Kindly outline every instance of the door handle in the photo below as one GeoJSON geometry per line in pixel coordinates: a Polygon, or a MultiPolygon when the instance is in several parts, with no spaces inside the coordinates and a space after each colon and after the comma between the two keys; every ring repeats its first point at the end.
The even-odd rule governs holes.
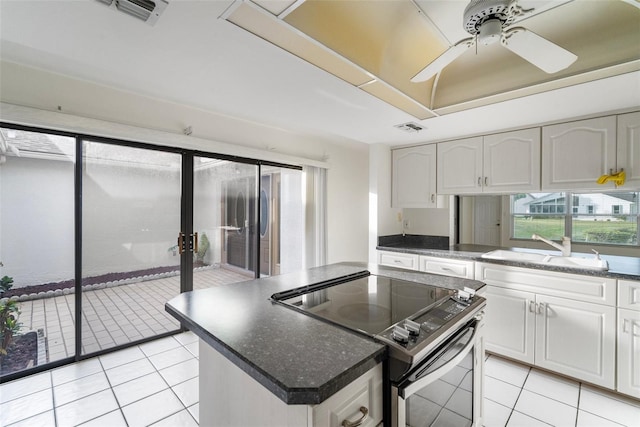
{"type": "Polygon", "coordinates": [[[177,238],[178,253],[180,254],[184,253],[185,249],[184,247],[185,241],[184,237],[186,236],[182,233],[179,233],[178,240],[177,238]]]}
{"type": "Polygon", "coordinates": [[[195,253],[199,252],[198,251],[198,234],[197,232],[192,235],[193,239],[193,248],[192,252],[195,253]]]}

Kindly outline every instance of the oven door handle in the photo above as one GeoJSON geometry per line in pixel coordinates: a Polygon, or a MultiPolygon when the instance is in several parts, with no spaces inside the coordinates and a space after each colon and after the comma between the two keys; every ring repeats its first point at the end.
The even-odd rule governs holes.
{"type": "MultiPolygon", "coordinates": [[[[472,335],[462,349],[457,352],[457,354],[446,363],[435,370],[423,376],[419,376],[409,384],[403,387],[402,386],[403,395],[405,400],[417,391],[437,380],[450,371],[462,361],[475,344],[475,339],[478,327],[474,327],[472,335]]],[[[446,354],[447,351],[458,343],[466,338],[469,334],[463,334],[457,339],[451,343],[442,355],[446,354]]]]}

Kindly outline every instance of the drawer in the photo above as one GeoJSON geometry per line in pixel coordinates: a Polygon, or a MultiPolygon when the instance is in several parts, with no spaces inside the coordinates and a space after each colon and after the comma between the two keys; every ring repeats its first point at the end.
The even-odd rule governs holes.
{"type": "Polygon", "coordinates": [[[420,256],[419,259],[420,271],[437,274],[470,279],[474,279],[474,261],[468,261],[456,260],[434,257],[420,256]]]}
{"type": "Polygon", "coordinates": [[[366,427],[374,427],[379,425],[383,418],[382,409],[382,363],[373,368],[332,396],[320,404],[312,407],[313,427],[341,427],[344,420],[354,421],[364,417],[360,408],[366,408],[367,414],[361,426],[366,427]]]}
{"type": "Polygon", "coordinates": [[[378,263],[382,265],[391,266],[409,269],[418,270],[419,262],[418,263],[419,258],[418,255],[392,252],[379,251],[378,263]]]}
{"type": "Polygon", "coordinates": [[[638,311],[640,311],[640,281],[618,280],[618,307],[638,311]]]}
{"type": "Polygon", "coordinates": [[[489,285],[547,295],[612,306],[616,305],[616,280],[609,278],[554,272],[537,269],[532,269],[498,265],[478,262],[475,268],[476,279],[489,285]]]}

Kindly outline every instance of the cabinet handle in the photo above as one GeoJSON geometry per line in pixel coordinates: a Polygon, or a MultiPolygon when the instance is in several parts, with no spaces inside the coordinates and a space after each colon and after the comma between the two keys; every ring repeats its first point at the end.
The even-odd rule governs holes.
{"type": "Polygon", "coordinates": [[[478,177],[478,181],[477,183],[478,187],[481,187],[482,185],[481,177],[478,177]]]}
{"type": "Polygon", "coordinates": [[[629,332],[627,328],[629,321],[628,319],[624,319],[623,322],[623,333],[625,333],[629,332]]]}
{"type": "Polygon", "coordinates": [[[358,409],[362,414],[362,416],[358,419],[354,421],[344,420],[342,421],[341,426],[346,427],[355,427],[359,426],[364,422],[368,415],[369,411],[366,407],[362,406],[358,409]]]}
{"type": "Polygon", "coordinates": [[[435,194],[431,194],[431,202],[434,203],[435,201],[435,194]]]}
{"type": "Polygon", "coordinates": [[[488,177],[484,177],[484,185],[487,186],[488,186],[488,177]]]}
{"type": "Polygon", "coordinates": [[[536,305],[534,301],[529,301],[529,311],[533,313],[537,312],[536,311],[536,305]]]}
{"type": "Polygon", "coordinates": [[[539,303],[538,308],[538,314],[542,314],[544,309],[545,309],[545,304],[543,303],[539,303]]]}

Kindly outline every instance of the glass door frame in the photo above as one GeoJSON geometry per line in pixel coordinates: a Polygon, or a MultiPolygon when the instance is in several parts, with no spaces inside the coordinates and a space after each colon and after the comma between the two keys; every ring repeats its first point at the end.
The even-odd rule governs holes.
{"type": "MultiPolygon", "coordinates": [[[[186,329],[182,324],[177,331],[171,331],[86,354],[82,354],[82,253],[83,235],[82,231],[83,151],[83,141],[87,141],[143,149],[180,154],[182,159],[181,175],[180,228],[177,232],[189,237],[193,235],[194,170],[193,157],[204,157],[253,165],[257,166],[254,209],[255,229],[253,246],[255,263],[253,267],[254,278],[260,278],[260,232],[261,206],[260,202],[261,180],[263,166],[302,170],[300,166],[217,153],[149,143],[132,141],[75,132],[50,129],[44,127],[24,125],[0,121],[0,127],[10,129],[69,137],[75,139],[74,194],[74,286],[75,316],[74,320],[75,336],[75,355],[2,376],[0,384],[33,374],[53,369],[65,365],[105,354],[175,334],[186,329]]],[[[191,291],[193,287],[193,247],[180,253],[180,293],[191,291]]]]}

